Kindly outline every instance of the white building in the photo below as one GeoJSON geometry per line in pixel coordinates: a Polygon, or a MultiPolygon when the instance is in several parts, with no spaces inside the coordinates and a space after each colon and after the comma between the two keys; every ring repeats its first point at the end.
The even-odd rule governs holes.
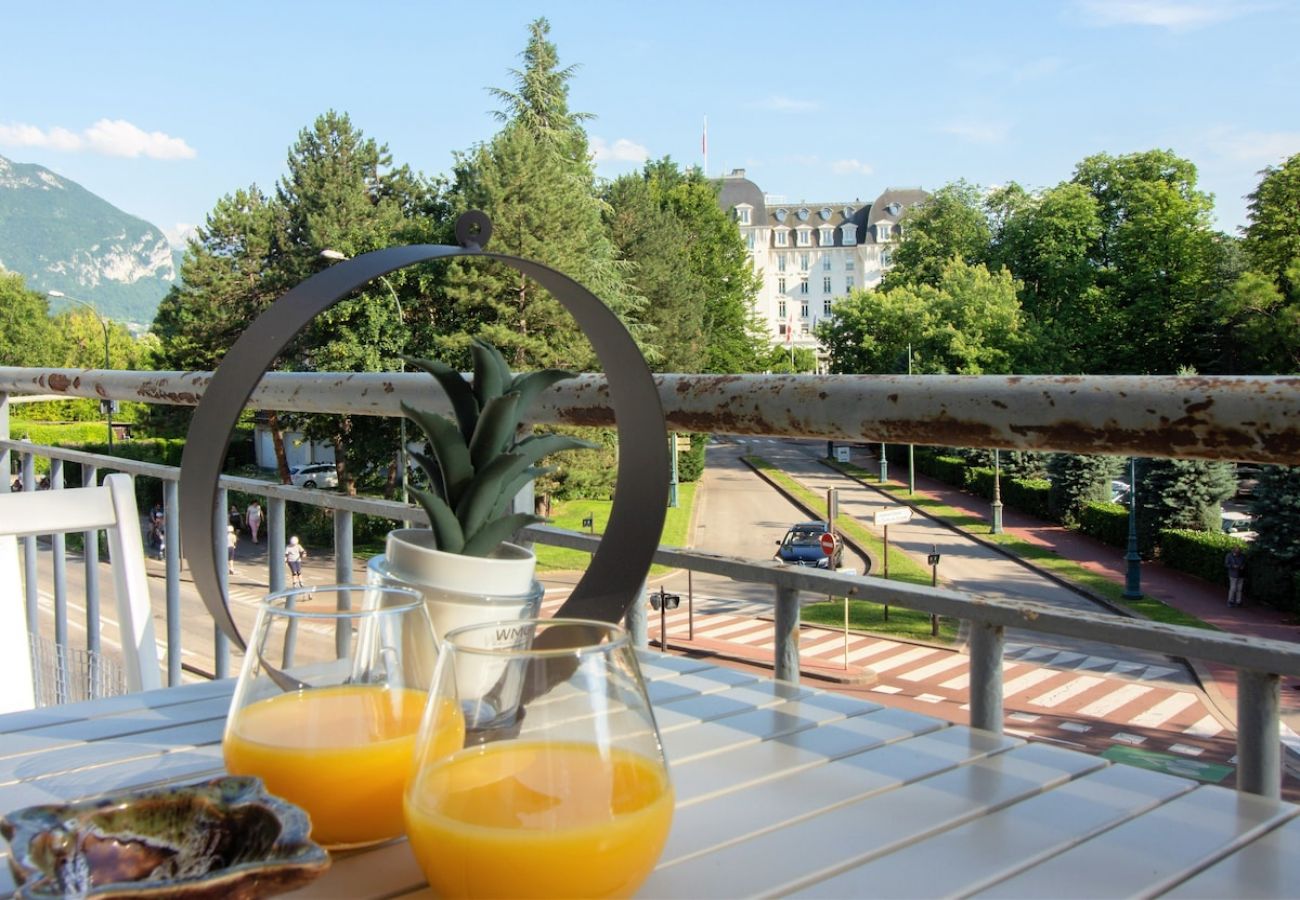
{"type": "Polygon", "coordinates": [[[813,332],[818,321],[833,315],[834,303],[855,289],[875,286],[891,263],[891,250],[899,235],[899,221],[905,211],[924,202],[929,195],[918,188],[887,189],[873,203],[850,201],[789,203],[765,194],[739,168],[722,179],[720,201],[722,208],[735,218],[756,270],[762,275],[762,286],[756,300],[756,312],[766,323],[774,344],[818,350],[813,332]]]}

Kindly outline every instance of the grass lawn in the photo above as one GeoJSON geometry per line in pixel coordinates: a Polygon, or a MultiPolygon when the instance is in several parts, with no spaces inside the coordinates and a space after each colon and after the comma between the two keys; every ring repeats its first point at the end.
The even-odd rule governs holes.
{"type": "Polygon", "coordinates": [[[1147,596],[1132,601],[1124,598],[1122,585],[1061,556],[1051,549],[1026,541],[1008,533],[993,535],[988,521],[952,508],[938,500],[918,494],[909,494],[905,484],[893,481],[877,484],[873,473],[852,464],[832,463],[834,467],[849,475],[871,483],[900,501],[913,505],[933,517],[991,543],[1059,577],[1097,593],[1112,602],[1154,621],[1218,631],[1214,626],[1147,596]]]}
{"type": "MultiPolygon", "coordinates": [[[[894,606],[889,608],[887,622],[882,604],[862,600],[850,600],[850,628],[891,636],[951,642],[957,633],[958,622],[941,617],[939,636],[932,638],[929,614],[894,606]]],[[[750,456],[748,461],[792,495],[824,517],[825,500],[762,458],[750,456]]],[[[896,547],[889,551],[890,580],[929,586],[932,578],[930,570],[896,547]]],[[[876,559],[883,559],[884,551],[883,541],[875,532],[851,517],[842,514],[835,523],[838,531],[863,547],[876,559]]],[[[818,624],[843,626],[843,600],[806,606],[801,611],[801,620],[818,624]]]]}
{"type": "MultiPolygon", "coordinates": [[[[592,517],[594,534],[602,534],[608,522],[612,501],[604,500],[576,500],[554,503],[550,524],[574,531],[587,532],[582,523],[586,517],[592,517]]],[[[686,545],[696,486],[695,482],[678,484],[678,507],[669,507],[660,544],[673,547],[682,547],[686,545]]],[[[573,549],[534,544],[540,571],[584,570],[590,562],[591,554],[573,549]]],[[[656,565],[651,568],[651,576],[670,571],[666,566],[656,565]]]]}

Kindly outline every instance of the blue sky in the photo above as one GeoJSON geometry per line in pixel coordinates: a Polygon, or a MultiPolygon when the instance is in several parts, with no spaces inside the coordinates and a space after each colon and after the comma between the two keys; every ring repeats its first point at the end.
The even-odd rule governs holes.
{"type": "Polygon", "coordinates": [[[173,235],[202,220],[220,196],[252,183],[271,191],[298,132],[328,108],[346,111],[367,135],[387,144],[395,159],[427,174],[449,173],[454,152],[488,139],[497,128],[488,86],[509,87],[530,19],[546,15],[563,64],[577,64],[570,107],[597,115],[587,126],[601,176],[613,177],[660,155],[700,165],[702,128],[707,116],[710,175],[742,166],[762,189],[793,201],[871,199],[888,186],[936,187],[959,178],[987,186],[1015,180],[1033,188],[1058,184],[1085,155],[1168,148],[1198,165],[1201,188],[1215,194],[1217,227],[1233,232],[1247,221],[1245,195],[1256,187],[1259,170],[1300,151],[1300,5],[1290,0],[1040,0],[967,2],[713,3],[566,3],[228,2],[8,3],[0,5],[6,36],[0,60],[0,155],[49,167],[173,235]]]}

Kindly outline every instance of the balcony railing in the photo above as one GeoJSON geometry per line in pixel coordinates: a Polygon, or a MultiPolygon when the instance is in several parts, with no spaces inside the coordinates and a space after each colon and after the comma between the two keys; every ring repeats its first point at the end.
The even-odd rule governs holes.
{"type": "MultiPolygon", "coordinates": [[[[1300,465],[1300,380],[1287,378],[835,376],[664,376],[658,379],[669,427],[679,431],[1245,461],[1300,465]]],[[[1274,797],[1280,793],[1279,676],[1300,676],[1300,650],[1291,644],[1055,608],[1038,603],[987,600],[956,591],[660,548],[655,562],[773,587],[776,676],[798,681],[799,592],[853,597],[963,620],[971,626],[971,725],[995,732],[1002,730],[1002,639],[1008,627],[1219,663],[1238,671],[1238,788],[1274,797]]],[[[166,643],[169,684],[181,680],[180,576],[177,469],[9,440],[9,395],[53,395],[194,406],[211,378],[209,373],[43,370],[0,367],[0,458],[7,473],[11,451],[20,456],[25,486],[34,487],[36,456],[50,458],[52,488],[61,488],[63,461],[80,463],[88,480],[104,468],[162,481],[166,516],[166,643]]],[[[266,376],[250,401],[251,407],[300,412],[398,416],[402,400],[436,408],[442,397],[422,374],[274,373],[266,376]]],[[[333,508],[337,580],[352,579],[353,515],[363,514],[422,523],[423,511],[389,501],[308,491],[246,478],[222,477],[219,508],[227,508],[226,491],[235,490],[266,498],[269,560],[283,556],[286,502],[333,508]]],[[[615,426],[603,377],[591,374],[557,386],[539,404],[538,422],[615,426]]],[[[536,525],[525,536],[539,542],[594,551],[598,538],[536,525]]],[[[638,643],[646,643],[645,605],[634,604],[628,625],[638,643]]],[[[215,676],[229,675],[229,652],[214,628],[215,676]]],[[[27,602],[29,628],[37,621],[36,587],[29,578],[27,602]]],[[[66,620],[66,600],[56,582],[55,618],[66,620]]],[[[271,589],[283,587],[283,570],[273,563],[268,569],[271,589]]],[[[88,647],[98,642],[98,622],[88,622],[88,647]]]]}

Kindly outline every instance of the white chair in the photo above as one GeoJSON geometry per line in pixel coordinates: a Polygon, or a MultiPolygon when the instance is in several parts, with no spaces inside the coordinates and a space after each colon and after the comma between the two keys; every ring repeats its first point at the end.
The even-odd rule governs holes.
{"type": "Polygon", "coordinates": [[[127,689],[132,692],[162,687],[138,515],[131,476],[111,473],[100,487],[73,488],[0,494],[0,713],[33,708],[36,700],[17,541],[17,537],[97,530],[106,531],[115,591],[127,689]]]}

